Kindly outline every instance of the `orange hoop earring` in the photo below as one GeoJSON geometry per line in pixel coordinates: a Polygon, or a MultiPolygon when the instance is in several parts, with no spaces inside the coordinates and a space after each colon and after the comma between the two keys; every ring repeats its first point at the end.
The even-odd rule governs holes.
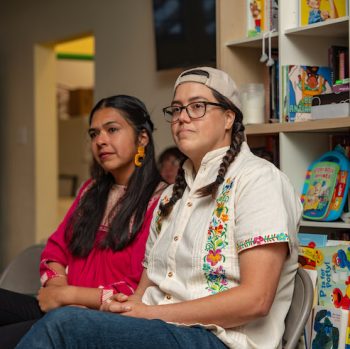
{"type": "Polygon", "coordinates": [[[144,159],[145,154],[145,150],[144,146],[138,146],[138,150],[136,155],[135,156],[134,162],[137,167],[141,167],[144,159]]]}

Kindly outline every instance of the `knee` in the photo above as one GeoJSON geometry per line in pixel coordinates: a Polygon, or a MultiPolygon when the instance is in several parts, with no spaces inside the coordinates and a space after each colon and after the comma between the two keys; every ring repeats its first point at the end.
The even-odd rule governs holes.
{"type": "Polygon", "coordinates": [[[43,319],[44,319],[45,323],[63,323],[73,321],[80,317],[80,318],[84,315],[80,313],[85,310],[76,307],[66,306],[68,307],[63,307],[50,311],[45,315],[43,319]]]}

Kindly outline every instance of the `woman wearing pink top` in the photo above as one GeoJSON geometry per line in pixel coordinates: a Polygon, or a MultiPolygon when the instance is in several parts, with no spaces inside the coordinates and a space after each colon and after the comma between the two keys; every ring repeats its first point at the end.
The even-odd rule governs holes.
{"type": "Polygon", "coordinates": [[[99,309],[102,304],[116,293],[133,294],[138,284],[143,270],[142,263],[154,208],[165,185],[162,181],[156,165],[152,135],[153,124],[144,104],[136,98],[124,95],[117,95],[100,100],[91,112],[89,133],[94,161],[92,168],[92,178],[83,184],[74,202],[56,231],[50,236],[41,257],[40,271],[42,286],[36,298],[0,289],[0,348],[12,348],[34,322],[50,310],[67,305],[73,305],[95,309],[99,309]]]}

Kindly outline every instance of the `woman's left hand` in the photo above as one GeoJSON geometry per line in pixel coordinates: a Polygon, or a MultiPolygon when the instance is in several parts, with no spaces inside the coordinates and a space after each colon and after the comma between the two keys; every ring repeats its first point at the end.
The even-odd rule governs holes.
{"type": "Polygon", "coordinates": [[[68,290],[67,291],[68,286],[51,286],[47,287],[41,287],[38,293],[37,298],[40,308],[43,312],[47,312],[54,309],[64,305],[63,299],[65,294],[68,290]]]}

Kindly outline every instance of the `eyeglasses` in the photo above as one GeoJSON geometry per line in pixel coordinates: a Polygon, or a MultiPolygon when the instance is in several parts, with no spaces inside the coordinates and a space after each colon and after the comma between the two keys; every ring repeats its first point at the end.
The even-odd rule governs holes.
{"type": "Polygon", "coordinates": [[[186,111],[188,116],[192,119],[197,119],[203,117],[206,113],[207,105],[211,105],[216,106],[223,108],[224,108],[224,105],[219,103],[202,101],[198,102],[192,102],[185,106],[171,106],[164,108],[163,109],[164,116],[166,121],[171,123],[175,123],[178,121],[182,111],[184,108],[186,111]]]}

